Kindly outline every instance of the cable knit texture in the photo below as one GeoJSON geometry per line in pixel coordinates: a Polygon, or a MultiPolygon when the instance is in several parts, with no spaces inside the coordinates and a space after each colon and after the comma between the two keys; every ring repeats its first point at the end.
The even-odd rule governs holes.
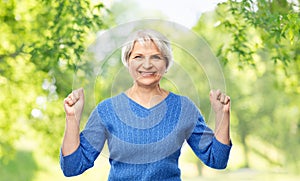
{"type": "Polygon", "coordinates": [[[100,153],[106,140],[109,148],[111,169],[108,180],[175,180],[180,180],[180,170],[178,167],[178,159],[180,155],[180,150],[185,140],[195,153],[207,166],[218,169],[222,169],[226,168],[230,152],[231,146],[225,145],[216,140],[213,132],[206,124],[200,112],[193,102],[186,97],[170,93],[163,101],[151,108],[146,108],[133,101],[123,93],[105,100],[98,104],[92,112],[86,125],[80,136],[80,145],[76,151],[70,155],[64,156],[60,153],[60,162],[63,173],[67,176],[74,176],[82,173],[93,166],[96,159],[100,153]]]}

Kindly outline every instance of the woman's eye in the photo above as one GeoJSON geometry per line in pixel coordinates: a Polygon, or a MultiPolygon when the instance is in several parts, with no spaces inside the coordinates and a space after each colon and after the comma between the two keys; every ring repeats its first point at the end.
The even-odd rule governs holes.
{"type": "Polygon", "coordinates": [[[132,59],[137,60],[141,60],[142,58],[142,56],[136,56],[132,59]]]}
{"type": "Polygon", "coordinates": [[[159,60],[163,60],[162,59],[159,55],[155,55],[150,58],[157,61],[159,60]]]}

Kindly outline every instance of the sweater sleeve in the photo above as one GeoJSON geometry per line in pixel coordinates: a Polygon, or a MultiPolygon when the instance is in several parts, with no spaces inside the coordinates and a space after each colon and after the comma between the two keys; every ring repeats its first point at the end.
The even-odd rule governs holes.
{"type": "Polygon", "coordinates": [[[83,131],[80,134],[80,144],[76,151],[69,155],[65,156],[62,155],[62,152],[60,152],[60,165],[64,175],[69,177],[78,175],[82,173],[88,169],[94,166],[94,162],[100,153],[102,149],[106,139],[105,128],[102,124],[99,114],[96,107],[92,112],[83,131]]]}
{"type": "Polygon", "coordinates": [[[229,157],[230,152],[232,145],[226,145],[219,142],[215,137],[213,132],[206,124],[201,114],[199,112],[199,117],[197,121],[194,129],[193,132],[187,141],[190,146],[194,152],[197,156],[199,158],[203,161],[204,164],[212,168],[218,169],[222,169],[226,168],[229,157]]]}

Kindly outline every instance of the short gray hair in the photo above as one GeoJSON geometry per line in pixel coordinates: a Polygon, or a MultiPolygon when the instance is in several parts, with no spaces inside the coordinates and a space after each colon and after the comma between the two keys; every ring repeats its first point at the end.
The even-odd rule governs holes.
{"type": "Polygon", "coordinates": [[[144,44],[148,41],[152,41],[156,46],[166,61],[166,69],[169,70],[169,69],[173,63],[173,59],[171,46],[169,41],[165,36],[158,32],[154,30],[150,29],[144,29],[136,31],[129,36],[122,49],[122,56],[121,56],[123,64],[127,67],[128,67],[128,61],[133,49],[134,45],[137,41],[142,44],[144,44]]]}

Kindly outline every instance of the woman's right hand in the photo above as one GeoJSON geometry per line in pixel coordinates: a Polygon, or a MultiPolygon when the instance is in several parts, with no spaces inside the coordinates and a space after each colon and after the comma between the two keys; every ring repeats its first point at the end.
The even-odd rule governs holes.
{"type": "Polygon", "coordinates": [[[84,93],[83,88],[79,88],[81,89],[73,90],[64,100],[64,109],[66,114],[66,118],[69,119],[75,119],[79,125],[82,114],[84,106],[84,93]]]}

